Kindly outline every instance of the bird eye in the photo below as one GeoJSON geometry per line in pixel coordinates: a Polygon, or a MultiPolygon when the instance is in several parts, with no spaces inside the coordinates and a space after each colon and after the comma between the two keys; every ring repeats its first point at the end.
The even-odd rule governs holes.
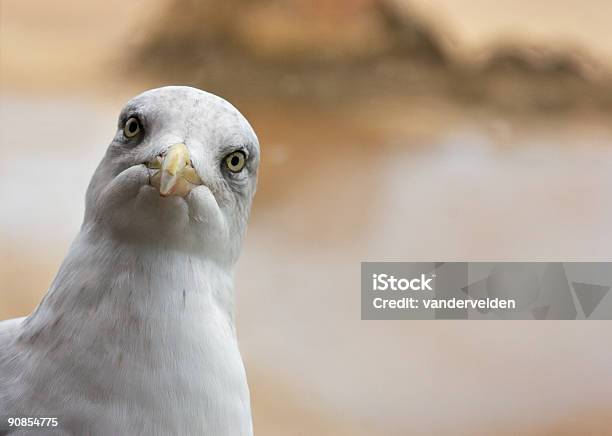
{"type": "Polygon", "coordinates": [[[139,134],[142,130],[140,122],[137,117],[130,117],[125,124],[123,131],[124,136],[127,138],[132,138],[139,134]]]}
{"type": "Polygon", "coordinates": [[[228,169],[232,172],[236,173],[240,171],[244,168],[246,161],[246,156],[244,152],[240,151],[236,151],[231,153],[225,157],[225,162],[228,169]]]}

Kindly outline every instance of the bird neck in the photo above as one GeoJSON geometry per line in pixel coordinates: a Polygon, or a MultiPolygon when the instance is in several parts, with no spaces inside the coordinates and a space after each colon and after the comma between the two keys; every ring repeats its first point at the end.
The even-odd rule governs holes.
{"type": "MultiPolygon", "coordinates": [[[[248,387],[234,328],[231,272],[208,260],[179,252],[125,245],[112,240],[81,232],[73,244],[48,293],[34,313],[24,322],[18,339],[28,352],[21,357],[36,366],[39,379],[45,381],[45,390],[76,401],[95,401],[95,408],[108,420],[116,404],[138,404],[140,417],[151,419],[163,416],[167,434],[216,434],[213,428],[239,429],[225,434],[252,434],[248,387]],[[75,376],[57,377],[58,368],[64,372],[75,376]],[[203,418],[192,410],[203,411],[203,418]]],[[[114,434],[130,434],[124,430],[114,434]]]]}
{"type": "Polygon", "coordinates": [[[208,259],[161,246],[129,245],[84,227],[73,243],[48,293],[32,317],[53,319],[59,316],[70,317],[76,329],[80,323],[89,324],[94,320],[119,326],[135,319],[140,323],[158,324],[163,321],[191,328],[185,320],[201,320],[212,314],[225,320],[234,329],[233,275],[231,270],[208,259]]]}

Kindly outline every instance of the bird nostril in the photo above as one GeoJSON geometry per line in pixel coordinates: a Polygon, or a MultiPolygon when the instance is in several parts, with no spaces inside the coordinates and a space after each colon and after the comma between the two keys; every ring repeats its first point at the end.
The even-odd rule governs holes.
{"type": "Polygon", "coordinates": [[[161,169],[162,165],[162,160],[161,156],[158,156],[152,160],[148,162],[146,166],[150,169],[161,169]]]}
{"type": "Polygon", "coordinates": [[[198,185],[202,184],[202,180],[200,178],[198,174],[193,166],[189,165],[181,172],[181,177],[190,183],[194,185],[198,185]]]}

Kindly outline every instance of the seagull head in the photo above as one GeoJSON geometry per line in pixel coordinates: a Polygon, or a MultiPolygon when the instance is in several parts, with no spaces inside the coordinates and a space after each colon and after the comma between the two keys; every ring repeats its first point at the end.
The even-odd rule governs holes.
{"type": "Polygon", "coordinates": [[[259,159],[259,144],[253,129],[236,108],[220,97],[191,87],[171,86],[147,91],[129,101],[119,115],[117,131],[91,181],[87,193],[84,227],[94,232],[102,232],[127,243],[194,252],[211,257],[219,261],[233,263],[237,258],[245,231],[252,200],[255,192],[259,159]]]}

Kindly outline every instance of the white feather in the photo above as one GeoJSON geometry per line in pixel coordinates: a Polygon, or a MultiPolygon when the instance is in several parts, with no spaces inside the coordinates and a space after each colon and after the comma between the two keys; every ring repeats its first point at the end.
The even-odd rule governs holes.
{"type": "Polygon", "coordinates": [[[207,185],[194,190],[184,201],[178,198],[160,199],[147,183],[138,159],[151,151],[141,150],[134,154],[132,165],[113,172],[116,149],[109,152],[96,172],[88,193],[86,219],[45,298],[30,317],[0,322],[0,417],[51,416],[59,418],[58,433],[104,435],[166,434],[231,436],[252,435],[248,385],[237,343],[233,311],[233,267],[239,251],[254,190],[258,158],[242,188],[224,187],[223,175],[215,171],[211,158],[226,143],[205,143],[202,137],[241,137],[259,150],[249,125],[232,106],[217,97],[191,88],[174,87],[151,91],[139,97],[141,110],[153,110],[164,130],[141,147],[165,147],[168,141],[158,139],[173,135],[190,145],[197,170],[207,185]],[[193,122],[201,116],[202,125],[195,129],[193,122]],[[206,124],[212,118],[218,122],[206,124]]]}

